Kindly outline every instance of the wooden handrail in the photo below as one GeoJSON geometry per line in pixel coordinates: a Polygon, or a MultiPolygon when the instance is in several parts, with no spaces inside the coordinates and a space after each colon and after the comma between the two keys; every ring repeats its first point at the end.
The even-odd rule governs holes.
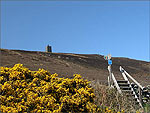
{"type": "Polygon", "coordinates": [[[108,84],[109,88],[111,86],[110,83],[110,79],[108,75],[108,84]]]}
{"type": "Polygon", "coordinates": [[[139,84],[141,83],[139,83],[130,75],[120,66],[120,70],[122,73],[122,71],[135,83],[137,83],[135,84],[143,90],[143,87],[139,84]]]}
{"type": "MultiPolygon", "coordinates": [[[[120,71],[122,72],[123,78],[127,81],[128,81],[129,86],[130,85],[132,91],[135,96],[134,96],[137,100],[138,101],[140,106],[143,108],[142,104],[141,95],[140,93],[139,95],[139,99],[138,97],[130,83],[125,73],[125,71],[120,65],[120,71]]],[[[135,78],[134,80],[136,81],[135,78]]],[[[127,73],[127,72],[126,71],[126,73],[127,73]]],[[[141,91],[141,90],[140,89],[140,91],[141,91]]]]}
{"type": "Polygon", "coordinates": [[[119,93],[122,94],[122,92],[114,76],[112,72],[112,79],[119,93]]]}

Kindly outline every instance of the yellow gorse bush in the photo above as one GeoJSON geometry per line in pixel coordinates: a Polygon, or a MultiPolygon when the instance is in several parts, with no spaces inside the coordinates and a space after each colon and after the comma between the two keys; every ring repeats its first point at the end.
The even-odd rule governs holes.
{"type": "Polygon", "coordinates": [[[39,69],[38,71],[32,71],[27,68],[26,68],[21,64],[17,64],[13,66],[15,67],[10,68],[6,67],[0,67],[0,106],[1,104],[0,111],[3,112],[27,112],[48,113],[55,112],[53,113],[62,112],[98,112],[99,108],[94,104],[94,97],[95,97],[93,88],[91,88],[88,84],[90,83],[86,80],[83,80],[81,76],[79,74],[75,74],[73,79],[65,78],[59,78],[57,74],[51,74],[47,71],[43,69],[39,69]]]}

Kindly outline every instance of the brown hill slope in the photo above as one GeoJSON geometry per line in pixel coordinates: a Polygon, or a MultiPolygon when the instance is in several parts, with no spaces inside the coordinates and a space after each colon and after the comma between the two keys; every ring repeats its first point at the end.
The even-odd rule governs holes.
{"type": "MultiPolygon", "coordinates": [[[[6,66],[11,67],[15,64],[17,63],[21,63],[28,68],[32,70],[38,70],[39,68],[43,68],[50,71],[50,73],[57,73],[61,76],[70,77],[72,77],[73,74],[78,73],[82,75],[84,77],[89,79],[90,80],[95,80],[105,84],[107,83],[108,70],[107,69],[107,61],[104,60],[103,56],[94,54],[80,54],[60,53],[50,53],[35,51],[14,50],[1,49],[1,53],[0,57],[1,63],[0,61],[0,66],[6,66]]],[[[119,67],[120,65],[131,75],[138,81],[143,85],[147,85],[150,84],[150,62],[148,62],[136,60],[125,58],[112,58],[113,64],[112,66],[112,70],[114,74],[117,79],[121,79],[121,74],[119,71],[119,67]]]]}

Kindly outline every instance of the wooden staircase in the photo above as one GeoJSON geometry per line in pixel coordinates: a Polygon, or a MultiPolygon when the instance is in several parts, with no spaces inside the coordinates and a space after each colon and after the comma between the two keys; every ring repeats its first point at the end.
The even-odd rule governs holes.
{"type": "Polygon", "coordinates": [[[128,82],[129,81],[123,80],[118,80],[117,82],[120,88],[123,93],[126,93],[126,96],[132,98],[130,99],[134,100],[134,103],[137,104],[139,103],[140,105],[138,97],[135,92],[134,90],[128,82]]]}
{"type": "Polygon", "coordinates": [[[122,73],[123,79],[124,80],[116,80],[115,76],[114,76],[112,72],[111,74],[111,71],[108,67],[109,73],[110,74],[108,78],[108,83],[109,81],[110,86],[116,87],[119,93],[122,94],[122,92],[126,93],[126,95],[132,99],[135,103],[135,104],[139,104],[143,109],[142,102],[142,93],[141,93],[143,89],[143,87],[130,75],[120,66],[120,72],[122,73]],[[129,80],[130,78],[138,87],[138,94],[137,94],[132,86],[132,85],[129,80]]]}

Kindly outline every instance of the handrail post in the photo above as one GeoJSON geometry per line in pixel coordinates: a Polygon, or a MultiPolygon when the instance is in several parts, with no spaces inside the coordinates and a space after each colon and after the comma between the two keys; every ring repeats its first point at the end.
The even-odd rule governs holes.
{"type": "Polygon", "coordinates": [[[109,76],[109,87],[113,86],[112,85],[112,74],[111,69],[111,65],[108,66],[109,76]]]}
{"type": "Polygon", "coordinates": [[[139,93],[139,100],[142,105],[142,91],[140,87],[138,87],[139,93]]]}
{"type": "Polygon", "coordinates": [[[112,74],[111,65],[109,65],[110,67],[110,86],[114,85],[112,83],[112,74]]]}
{"type": "Polygon", "coordinates": [[[127,77],[124,72],[124,69],[123,71],[121,65],[120,68],[120,72],[121,72],[124,79],[129,82],[128,78],[127,77]]]}
{"type": "Polygon", "coordinates": [[[109,73],[108,82],[109,87],[111,87],[113,85],[112,82],[112,78],[111,65],[112,65],[111,54],[106,55],[108,56],[104,56],[104,59],[107,60],[109,65],[108,68],[109,73]]]}
{"type": "Polygon", "coordinates": [[[108,85],[110,88],[110,80],[108,75],[108,85]]]}

